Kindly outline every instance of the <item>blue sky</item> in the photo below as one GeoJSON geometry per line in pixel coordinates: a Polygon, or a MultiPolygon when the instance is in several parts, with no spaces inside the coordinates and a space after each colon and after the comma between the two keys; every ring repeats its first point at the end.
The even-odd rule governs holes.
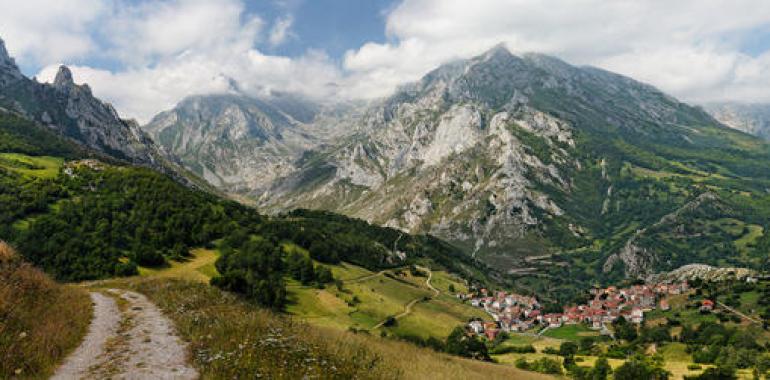
{"type": "MultiPolygon", "coordinates": [[[[293,57],[301,56],[310,49],[322,50],[338,63],[346,51],[360,46],[367,42],[382,43],[386,41],[385,30],[385,22],[388,11],[393,9],[397,4],[397,0],[367,0],[363,1],[339,0],[246,0],[244,4],[244,17],[257,16],[263,19],[268,27],[282,19],[290,18],[292,22],[288,37],[281,44],[274,46],[267,41],[256,42],[254,46],[270,54],[293,57]]],[[[102,57],[95,54],[71,58],[68,63],[117,70],[123,68],[123,63],[110,57],[102,57]]],[[[22,70],[26,75],[35,76],[46,63],[28,59],[19,61],[22,70]]],[[[105,44],[102,34],[94,30],[90,37],[105,44]]],[[[123,3],[139,4],[144,1],[132,0],[123,3]]]]}
{"type": "Polygon", "coordinates": [[[113,103],[122,115],[145,121],[189,95],[228,91],[230,80],[236,80],[243,91],[256,97],[274,90],[295,92],[326,101],[379,98],[390,94],[401,84],[417,79],[447,61],[472,57],[502,42],[514,53],[535,52],[553,55],[575,64],[596,66],[644,81],[690,103],[718,101],[770,102],[770,2],[763,0],[614,0],[240,0],[0,0],[0,34],[25,73],[45,81],[51,80],[60,64],[70,65],[77,82],[88,82],[97,96],[113,103]]]}
{"type": "Polygon", "coordinates": [[[396,0],[364,0],[360,1],[340,0],[316,0],[270,1],[251,0],[247,2],[248,11],[262,15],[267,19],[274,20],[290,15],[293,19],[292,35],[282,44],[274,48],[267,44],[263,47],[270,53],[295,57],[304,54],[307,49],[321,49],[336,59],[340,59],[347,50],[356,48],[367,42],[386,42],[385,23],[387,14],[396,4],[396,0]]]}

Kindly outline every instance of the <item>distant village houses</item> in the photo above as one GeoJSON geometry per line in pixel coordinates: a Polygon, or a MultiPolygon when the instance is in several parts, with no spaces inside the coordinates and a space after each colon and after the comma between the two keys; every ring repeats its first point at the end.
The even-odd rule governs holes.
{"type": "MultiPolygon", "coordinates": [[[[644,313],[653,310],[657,307],[663,310],[669,310],[668,296],[686,293],[689,289],[687,282],[670,284],[636,285],[626,288],[619,288],[612,286],[605,288],[594,288],[589,293],[594,297],[585,304],[564,307],[562,313],[542,313],[540,304],[535,297],[503,292],[492,294],[485,289],[481,289],[478,294],[462,294],[457,297],[469,301],[471,305],[484,309],[492,318],[494,322],[471,321],[467,327],[471,332],[493,339],[501,332],[519,332],[528,330],[537,325],[543,325],[549,328],[557,328],[567,324],[584,324],[592,329],[606,331],[605,325],[622,318],[631,323],[640,324],[644,321],[644,313]]],[[[713,302],[709,305],[705,300],[702,309],[713,308],[713,302]]]]}

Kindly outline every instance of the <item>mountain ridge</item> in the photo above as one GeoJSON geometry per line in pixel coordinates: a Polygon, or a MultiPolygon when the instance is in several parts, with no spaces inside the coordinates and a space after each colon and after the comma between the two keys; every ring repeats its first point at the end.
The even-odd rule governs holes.
{"type": "MultiPolygon", "coordinates": [[[[406,231],[433,234],[460,246],[470,254],[513,274],[534,272],[536,278],[579,267],[581,272],[565,275],[583,277],[592,272],[604,278],[636,277],[688,264],[686,252],[697,247],[719,247],[712,235],[682,239],[654,226],[669,214],[678,216],[665,224],[680,230],[685,219],[718,224],[727,213],[751,228],[764,224],[739,205],[735,192],[744,192],[754,204],[767,195],[770,179],[762,169],[770,158],[769,145],[721,124],[701,108],[687,105],[649,85],[598,68],[573,66],[559,59],[540,54],[514,55],[499,45],[481,56],[442,65],[387,98],[343,110],[327,119],[336,137],[280,157],[283,171],[264,176],[258,186],[240,186],[237,191],[256,200],[260,208],[277,212],[298,207],[330,210],[406,231]],[[684,207],[710,191],[715,199],[691,209],[684,207]],[[635,241],[636,250],[626,246],[636,229],[650,229],[635,241]],[[575,257],[572,252],[585,252],[586,258],[575,257]]],[[[309,123],[287,125],[288,130],[317,132],[317,117],[309,123]]],[[[743,255],[741,264],[758,266],[758,259],[743,255]]],[[[715,264],[713,253],[702,253],[701,262],[715,264]]],[[[239,156],[224,149],[224,157],[239,156]]]]}

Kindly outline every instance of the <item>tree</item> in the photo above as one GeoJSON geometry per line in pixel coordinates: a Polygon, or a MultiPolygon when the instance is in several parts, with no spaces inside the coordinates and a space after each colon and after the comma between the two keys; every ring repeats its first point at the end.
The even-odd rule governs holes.
{"type": "Polygon", "coordinates": [[[319,284],[325,284],[334,282],[335,280],[331,271],[328,267],[324,266],[320,266],[316,267],[316,277],[319,284]]]}
{"type": "Polygon", "coordinates": [[[611,372],[612,371],[607,359],[604,357],[600,357],[596,362],[591,372],[591,376],[592,380],[606,380],[611,372]]]}
{"type": "Polygon", "coordinates": [[[686,379],[691,380],[732,380],[737,379],[736,372],[735,368],[731,367],[723,367],[715,367],[707,368],[704,372],[699,375],[690,377],[686,377],[686,379]]]}
{"type": "Polygon", "coordinates": [[[488,353],[486,345],[475,336],[466,334],[466,332],[463,327],[457,326],[446,339],[446,352],[455,355],[467,357],[482,360],[491,360],[488,353]]]}
{"type": "Polygon", "coordinates": [[[635,327],[627,322],[624,318],[618,318],[613,324],[614,329],[616,338],[621,339],[628,341],[634,341],[637,337],[637,332],[635,327]]]}
{"type": "Polygon", "coordinates": [[[638,355],[628,360],[621,366],[614,370],[614,380],[665,380],[669,378],[669,373],[661,368],[660,363],[650,360],[643,356],[638,355]]]}
{"type": "Polygon", "coordinates": [[[559,355],[564,357],[566,358],[570,358],[577,354],[578,350],[578,346],[574,342],[568,341],[564,341],[566,342],[561,343],[559,350],[559,355]]]}

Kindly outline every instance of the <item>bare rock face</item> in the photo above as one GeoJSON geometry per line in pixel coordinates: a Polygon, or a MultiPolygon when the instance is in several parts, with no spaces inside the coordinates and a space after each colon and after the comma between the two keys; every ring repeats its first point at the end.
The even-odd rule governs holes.
{"type": "MultiPolygon", "coordinates": [[[[672,148],[667,152],[725,146],[723,141],[714,141],[698,127],[726,129],[701,109],[688,106],[643,83],[592,67],[576,67],[551,57],[534,54],[515,56],[503,47],[497,47],[480,56],[443,65],[388,97],[366,104],[325,106],[290,95],[251,97],[238,93],[191,97],[156,118],[145,128],[164,148],[183,159],[185,166],[221,188],[254,199],[261,209],[276,212],[299,207],[330,210],[415,233],[431,233],[505,269],[531,267],[533,258],[560,255],[560,249],[591,253],[592,271],[616,275],[611,269],[621,264],[620,274],[632,277],[644,276],[661,266],[682,265],[678,260],[664,257],[650,245],[650,231],[678,219],[675,211],[700,207],[685,205],[699,194],[691,193],[645,215],[628,215],[624,209],[646,202],[651,193],[633,178],[633,164],[652,159],[655,167],[670,160],[654,147],[672,148]]],[[[557,265],[565,262],[539,260],[557,265]]]]}
{"type": "Polygon", "coordinates": [[[39,83],[26,77],[20,72],[13,59],[8,56],[4,43],[0,39],[0,107],[19,113],[85,145],[90,148],[113,157],[167,171],[171,171],[163,154],[135,122],[121,119],[113,107],[94,97],[89,86],[76,84],[70,70],[65,66],[61,66],[52,84],[39,83]]]}
{"type": "Polygon", "coordinates": [[[745,268],[729,267],[717,267],[701,264],[689,264],[668,272],[659,273],[649,276],[647,279],[648,282],[675,282],[688,281],[698,279],[708,281],[720,281],[732,279],[737,280],[741,280],[758,274],[755,270],[745,268]]]}
{"type": "Polygon", "coordinates": [[[310,101],[286,94],[269,96],[264,98],[251,97],[234,91],[233,93],[188,97],[171,110],[160,113],[143,127],[165,150],[179,157],[187,168],[221,189],[235,193],[261,194],[267,190],[274,181],[297,171],[296,163],[307,153],[334,139],[338,136],[335,128],[344,122],[331,123],[326,112],[331,112],[310,101]]]}
{"type": "Polygon", "coordinates": [[[770,104],[765,104],[759,103],[755,104],[743,103],[713,103],[705,105],[705,108],[713,117],[729,127],[766,139],[770,140],[770,104]]]}
{"type": "Polygon", "coordinates": [[[6,48],[4,41],[0,38],[0,84],[5,85],[5,83],[15,80],[17,80],[23,76],[20,71],[13,58],[11,58],[6,48]]]}
{"type": "Polygon", "coordinates": [[[474,251],[505,251],[510,242],[523,236],[542,222],[543,218],[562,215],[563,211],[546,193],[537,189],[543,183],[568,192],[570,184],[561,172],[564,165],[573,168],[577,165],[565,148],[574,147],[571,124],[528,105],[527,84],[533,80],[529,63],[498,47],[484,55],[463,63],[444,66],[429,74],[420,82],[406,86],[399,93],[370,107],[360,122],[362,133],[330,150],[324,162],[332,172],[322,181],[309,188],[299,179],[321,168],[308,165],[278,182],[262,206],[284,208],[299,206],[328,208],[411,232],[428,232],[462,244],[474,251]],[[543,144],[544,150],[535,152],[524,138],[543,144]],[[500,81],[499,76],[511,76],[500,81]]]}

